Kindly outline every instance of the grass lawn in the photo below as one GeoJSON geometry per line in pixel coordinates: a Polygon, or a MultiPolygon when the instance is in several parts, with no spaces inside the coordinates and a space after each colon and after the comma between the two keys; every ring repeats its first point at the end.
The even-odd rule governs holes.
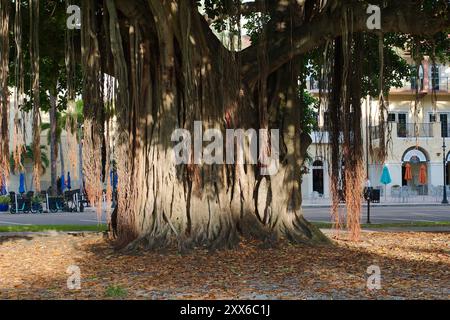
{"type": "Polygon", "coordinates": [[[103,225],[43,225],[21,226],[0,226],[0,233],[11,232],[36,232],[57,231],[61,232],[80,231],[88,231],[101,232],[107,230],[107,226],[102,224],[103,225]]]}
{"type": "MultiPolygon", "coordinates": [[[[11,232],[44,232],[48,231],[69,232],[81,231],[102,232],[107,230],[107,225],[102,224],[100,225],[42,225],[22,226],[18,225],[12,226],[0,226],[0,233],[11,232]]],[[[396,228],[411,228],[444,227],[450,227],[450,221],[444,221],[440,222],[421,222],[399,223],[367,224],[362,225],[362,229],[373,229],[396,228]]],[[[333,228],[331,223],[313,222],[314,225],[320,228],[325,229],[333,228]]]]}
{"type": "MultiPolygon", "coordinates": [[[[441,221],[437,222],[409,222],[393,223],[371,224],[362,224],[362,229],[373,229],[396,228],[411,228],[446,227],[450,227],[450,221],[441,221]]],[[[327,229],[332,227],[332,223],[313,222],[314,225],[320,228],[327,229]]]]}

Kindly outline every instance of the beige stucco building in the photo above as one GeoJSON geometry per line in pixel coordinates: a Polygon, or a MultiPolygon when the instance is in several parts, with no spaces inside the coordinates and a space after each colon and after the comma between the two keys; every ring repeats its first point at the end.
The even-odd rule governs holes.
{"type": "MultiPolygon", "coordinates": [[[[388,197],[395,197],[396,192],[403,189],[412,194],[434,196],[438,197],[442,191],[444,183],[444,166],[443,141],[447,146],[445,157],[450,161],[450,65],[440,64],[434,67],[429,58],[425,58],[420,69],[420,101],[418,112],[413,112],[416,99],[415,86],[415,80],[405,79],[403,88],[392,90],[389,96],[388,116],[386,137],[389,141],[388,155],[385,162],[378,161],[369,154],[367,160],[367,149],[376,148],[380,143],[378,103],[377,99],[367,98],[363,103],[363,113],[362,126],[365,152],[370,181],[373,187],[379,187],[383,194],[385,189],[380,182],[383,166],[388,166],[393,183],[386,186],[386,193],[388,197]],[[420,185],[419,180],[419,170],[422,165],[426,165],[427,181],[426,185],[420,185]],[[407,163],[411,164],[413,180],[405,181],[405,172],[407,163]]],[[[313,143],[308,151],[313,159],[312,163],[308,165],[308,173],[303,177],[302,190],[304,199],[310,199],[319,197],[330,198],[328,164],[325,150],[328,142],[327,132],[313,132],[313,143]]],[[[314,94],[319,94],[315,83],[311,80],[309,89],[314,94]]],[[[324,126],[323,113],[319,118],[319,126],[324,126]]],[[[447,164],[447,178],[450,174],[449,166],[447,164]]],[[[448,177],[445,185],[450,184],[448,177]]]]}

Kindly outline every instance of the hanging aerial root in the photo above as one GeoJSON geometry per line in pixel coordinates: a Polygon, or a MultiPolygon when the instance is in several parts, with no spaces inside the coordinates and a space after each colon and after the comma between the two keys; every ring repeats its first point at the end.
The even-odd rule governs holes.
{"type": "Polygon", "coordinates": [[[101,67],[101,55],[99,41],[99,20],[98,12],[100,4],[89,0],[83,0],[82,4],[83,8],[82,49],[83,89],[84,111],[83,162],[83,170],[85,174],[84,188],[92,205],[96,207],[99,221],[102,213],[103,198],[102,169],[102,152],[104,125],[103,79],[101,67]]]}
{"type": "Polygon", "coordinates": [[[362,204],[362,189],[364,181],[365,176],[364,169],[362,162],[359,162],[353,166],[352,166],[351,170],[346,170],[346,190],[352,190],[352,192],[346,192],[347,218],[347,228],[350,233],[350,239],[353,241],[359,241],[360,237],[361,229],[360,220],[362,204]]]}
{"type": "Polygon", "coordinates": [[[78,137],[78,122],[76,110],[76,104],[74,100],[69,100],[67,105],[66,122],[65,126],[66,136],[66,140],[68,153],[69,163],[69,167],[72,174],[72,178],[77,179],[78,173],[77,167],[78,161],[78,142],[79,144],[78,137]]]}
{"type": "Polygon", "coordinates": [[[30,35],[31,39],[30,50],[30,54],[32,74],[32,81],[31,85],[33,93],[33,125],[32,123],[33,131],[33,142],[32,146],[34,159],[33,168],[34,185],[37,192],[40,192],[41,188],[40,184],[41,180],[42,167],[41,158],[41,144],[40,140],[41,130],[40,105],[40,70],[39,33],[39,0],[30,0],[30,35]]]}
{"type": "Polygon", "coordinates": [[[16,1],[16,11],[14,27],[14,35],[16,48],[15,67],[15,82],[16,86],[15,90],[14,109],[14,114],[13,141],[13,152],[14,168],[15,172],[22,172],[24,169],[22,161],[22,156],[25,151],[26,153],[25,140],[23,129],[22,108],[24,105],[24,69],[22,43],[22,24],[21,1],[16,1]]]}
{"type": "Polygon", "coordinates": [[[0,181],[5,181],[6,185],[8,183],[10,170],[9,169],[9,111],[9,95],[8,86],[9,64],[9,18],[10,14],[9,9],[10,0],[1,0],[0,3],[0,139],[1,137],[0,146],[0,181]]]}
{"type": "Polygon", "coordinates": [[[330,177],[330,190],[332,198],[331,215],[334,229],[338,231],[342,228],[342,221],[339,209],[339,205],[342,199],[342,191],[340,183],[340,175],[342,166],[341,143],[340,135],[342,130],[341,123],[341,117],[342,113],[341,106],[341,96],[343,84],[343,57],[342,38],[335,39],[334,56],[329,58],[333,60],[333,67],[328,78],[332,83],[332,87],[329,91],[329,102],[328,111],[330,115],[330,157],[331,162],[330,177]]]}
{"type": "Polygon", "coordinates": [[[83,163],[85,175],[85,190],[88,196],[90,203],[97,209],[97,213],[100,217],[101,215],[103,196],[103,187],[101,177],[102,176],[101,151],[100,147],[102,142],[97,133],[94,133],[100,129],[95,126],[90,119],[86,119],[84,123],[84,137],[83,152],[84,156],[83,163]]]}
{"type": "MultiPolygon", "coordinates": [[[[78,172],[77,168],[78,156],[78,143],[82,143],[78,139],[78,110],[76,110],[76,92],[75,88],[76,78],[76,64],[74,38],[74,31],[66,27],[65,42],[65,59],[67,83],[67,109],[65,129],[67,134],[67,138],[69,165],[73,178],[77,180],[78,172]]],[[[70,6],[70,0],[66,0],[66,7],[70,6]]]]}

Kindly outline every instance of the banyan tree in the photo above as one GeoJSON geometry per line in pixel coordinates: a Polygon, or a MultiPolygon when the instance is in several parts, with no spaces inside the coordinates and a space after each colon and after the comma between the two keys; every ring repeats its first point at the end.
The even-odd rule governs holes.
{"type": "MultiPolygon", "coordinates": [[[[297,243],[326,243],[328,239],[302,216],[301,182],[303,166],[311,140],[302,120],[307,108],[303,96],[313,55],[319,66],[317,74],[321,88],[320,107],[330,111],[330,152],[334,215],[338,204],[337,181],[342,159],[346,160],[345,175],[346,186],[347,222],[355,239],[358,235],[361,196],[364,178],[361,127],[361,104],[368,38],[380,41],[375,53],[383,60],[383,35],[400,34],[419,39],[431,39],[450,27],[448,2],[443,0],[373,1],[351,0],[259,0],[248,2],[237,0],[211,0],[199,1],[177,0],[81,0],[81,61],[83,76],[84,126],[83,159],[86,191],[92,203],[100,206],[102,199],[102,184],[100,179],[114,160],[118,175],[118,206],[113,221],[118,246],[129,248],[158,248],[176,245],[182,250],[196,246],[227,248],[236,245],[242,237],[258,238],[271,245],[282,239],[297,243]],[[245,148],[244,163],[224,164],[199,162],[192,158],[186,164],[178,164],[175,157],[177,142],[171,139],[176,128],[199,134],[215,128],[224,133],[230,129],[255,130],[266,129],[269,134],[258,135],[258,162],[248,161],[249,148],[245,148]],[[264,158],[273,156],[271,129],[279,129],[279,164],[276,174],[264,176],[264,158]],[[251,46],[243,47],[241,39],[243,23],[253,32],[251,46]],[[380,28],[370,28],[369,18],[380,19],[380,28]],[[111,138],[110,125],[112,117],[117,128],[111,138]],[[378,10],[368,11],[369,4],[378,10]]],[[[377,90],[381,106],[384,102],[383,63],[381,63],[377,90]]],[[[221,143],[203,135],[203,150],[221,143]]],[[[223,154],[213,154],[219,158],[238,146],[236,141],[224,145],[223,154]]]]}

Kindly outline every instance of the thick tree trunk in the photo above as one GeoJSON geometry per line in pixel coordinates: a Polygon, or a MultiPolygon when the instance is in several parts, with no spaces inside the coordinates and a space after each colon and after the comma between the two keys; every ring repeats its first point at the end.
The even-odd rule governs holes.
{"type": "Polygon", "coordinates": [[[50,152],[51,180],[52,194],[55,195],[58,189],[57,182],[57,141],[56,137],[57,133],[57,125],[56,112],[57,102],[56,93],[51,89],[50,96],[50,152]]]}
{"type": "Polygon", "coordinates": [[[34,159],[33,168],[33,176],[35,191],[39,193],[41,190],[41,171],[42,167],[41,158],[41,118],[40,111],[41,113],[40,92],[40,61],[39,38],[40,12],[39,8],[40,8],[39,0],[30,1],[30,34],[31,40],[29,48],[30,50],[30,56],[32,76],[33,108],[33,121],[32,125],[33,129],[33,155],[34,159]]]}
{"type": "MultiPolygon", "coordinates": [[[[204,133],[209,129],[219,129],[225,138],[227,129],[260,129],[252,89],[242,85],[239,64],[235,54],[225,49],[216,38],[192,2],[180,1],[176,10],[163,2],[148,1],[147,11],[137,13],[130,2],[107,0],[108,33],[113,57],[114,73],[119,83],[116,103],[118,126],[117,146],[116,150],[119,180],[117,221],[118,245],[131,249],[142,246],[146,248],[160,248],[176,243],[181,250],[203,244],[211,248],[228,248],[236,245],[241,235],[260,238],[272,242],[283,239],[298,243],[327,243],[327,239],[319,230],[307,222],[301,215],[300,170],[309,141],[301,134],[300,125],[299,106],[287,96],[284,100],[286,106],[281,111],[281,103],[271,107],[281,119],[275,115],[270,127],[278,129],[284,123],[282,144],[286,146],[280,169],[276,175],[262,177],[260,167],[251,163],[228,165],[202,163],[179,165],[175,162],[175,142],[170,140],[175,129],[187,129],[194,137],[194,121],[201,121],[204,133]]],[[[225,152],[237,146],[227,144],[225,152]]],[[[296,94],[291,91],[284,91],[291,97],[296,94]]]]}

